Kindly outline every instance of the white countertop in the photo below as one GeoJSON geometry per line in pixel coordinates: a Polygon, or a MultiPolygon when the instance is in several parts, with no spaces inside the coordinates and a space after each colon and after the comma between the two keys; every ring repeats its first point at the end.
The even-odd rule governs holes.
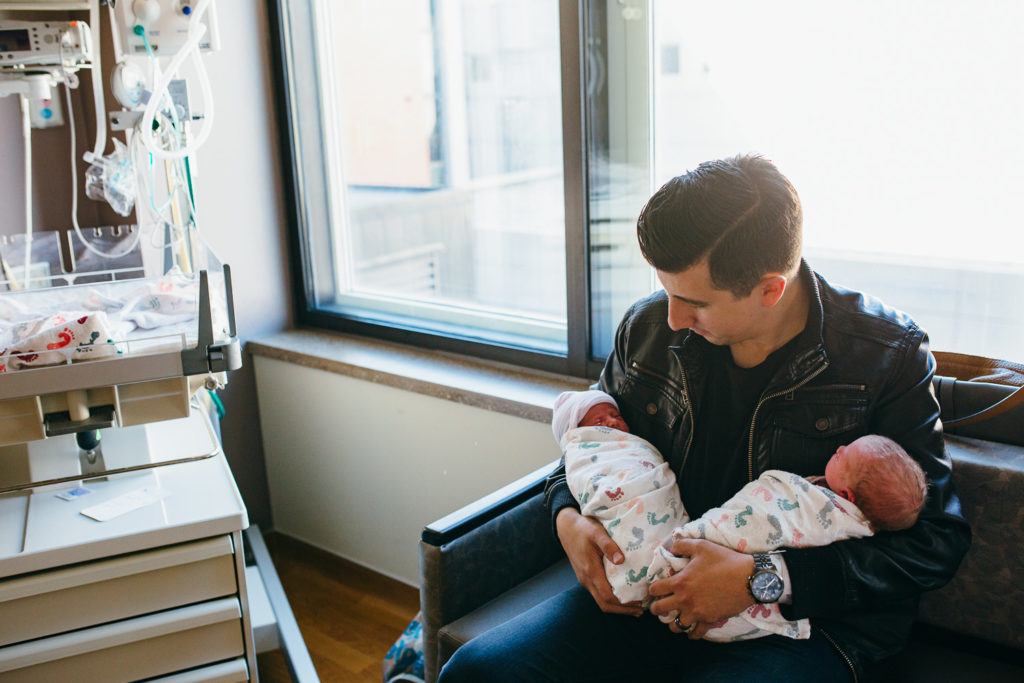
{"type": "MultiPolygon", "coordinates": [[[[223,454],[214,440],[212,447],[216,454],[206,459],[113,476],[105,480],[88,480],[84,485],[91,493],[72,500],[61,499],[57,494],[74,486],[70,484],[0,495],[0,578],[241,530],[248,526],[246,511],[223,454]],[[81,510],[145,488],[163,497],[105,522],[99,522],[82,514],[81,510]]],[[[148,424],[150,443],[159,449],[177,450],[184,443],[201,442],[208,423],[202,414],[194,411],[188,418],[148,424]]]]}

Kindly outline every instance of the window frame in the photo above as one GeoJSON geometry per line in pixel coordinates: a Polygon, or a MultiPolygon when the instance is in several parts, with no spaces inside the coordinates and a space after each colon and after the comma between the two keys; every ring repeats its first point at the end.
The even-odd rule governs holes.
{"type": "Polygon", "coordinates": [[[301,115],[292,104],[300,79],[293,78],[294,40],[288,5],[299,0],[275,0],[269,13],[271,36],[276,40],[272,56],[281,155],[288,226],[290,266],[293,284],[293,311],[298,326],[355,334],[428,349],[461,354],[569,376],[596,378],[605,364],[603,358],[591,358],[590,288],[585,123],[582,38],[585,4],[579,0],[558,0],[561,64],[567,318],[567,354],[553,354],[457,333],[443,333],[409,324],[386,324],[316,307],[315,288],[310,280],[315,253],[306,227],[324,207],[310,207],[310,201],[318,201],[316,193],[328,192],[326,176],[323,187],[304,186],[302,151],[296,138],[301,115]]]}

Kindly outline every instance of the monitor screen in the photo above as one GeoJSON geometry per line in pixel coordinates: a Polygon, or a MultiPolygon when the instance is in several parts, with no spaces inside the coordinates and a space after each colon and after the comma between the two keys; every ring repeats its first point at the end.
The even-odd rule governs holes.
{"type": "Polygon", "coordinates": [[[28,29],[0,29],[0,52],[30,51],[31,47],[31,43],[28,29]]]}

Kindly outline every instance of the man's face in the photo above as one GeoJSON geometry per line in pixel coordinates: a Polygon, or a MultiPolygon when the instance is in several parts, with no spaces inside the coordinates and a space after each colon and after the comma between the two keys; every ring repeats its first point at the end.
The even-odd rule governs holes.
{"type": "Polygon", "coordinates": [[[629,428],[621,416],[617,408],[612,403],[600,403],[590,408],[580,422],[578,426],[582,427],[589,426],[604,426],[625,432],[629,432],[629,428]]]}
{"type": "Polygon", "coordinates": [[[756,287],[747,297],[737,298],[731,291],[713,288],[706,262],[702,262],[678,274],[657,270],[657,277],[668,295],[668,323],[672,330],[689,329],[715,345],[733,345],[755,338],[761,329],[760,324],[764,310],[760,297],[755,295],[756,287]]]}

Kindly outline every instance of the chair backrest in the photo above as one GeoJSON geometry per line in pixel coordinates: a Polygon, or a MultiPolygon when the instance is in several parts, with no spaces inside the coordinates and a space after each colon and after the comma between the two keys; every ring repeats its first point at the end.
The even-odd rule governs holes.
{"type": "Polygon", "coordinates": [[[954,579],[943,588],[923,595],[918,620],[928,624],[1015,648],[1024,649],[1024,629],[1020,629],[1020,616],[1024,611],[1024,590],[1019,582],[1020,568],[1024,566],[1024,446],[946,435],[946,445],[953,462],[953,476],[964,514],[972,529],[972,544],[954,579]]]}

